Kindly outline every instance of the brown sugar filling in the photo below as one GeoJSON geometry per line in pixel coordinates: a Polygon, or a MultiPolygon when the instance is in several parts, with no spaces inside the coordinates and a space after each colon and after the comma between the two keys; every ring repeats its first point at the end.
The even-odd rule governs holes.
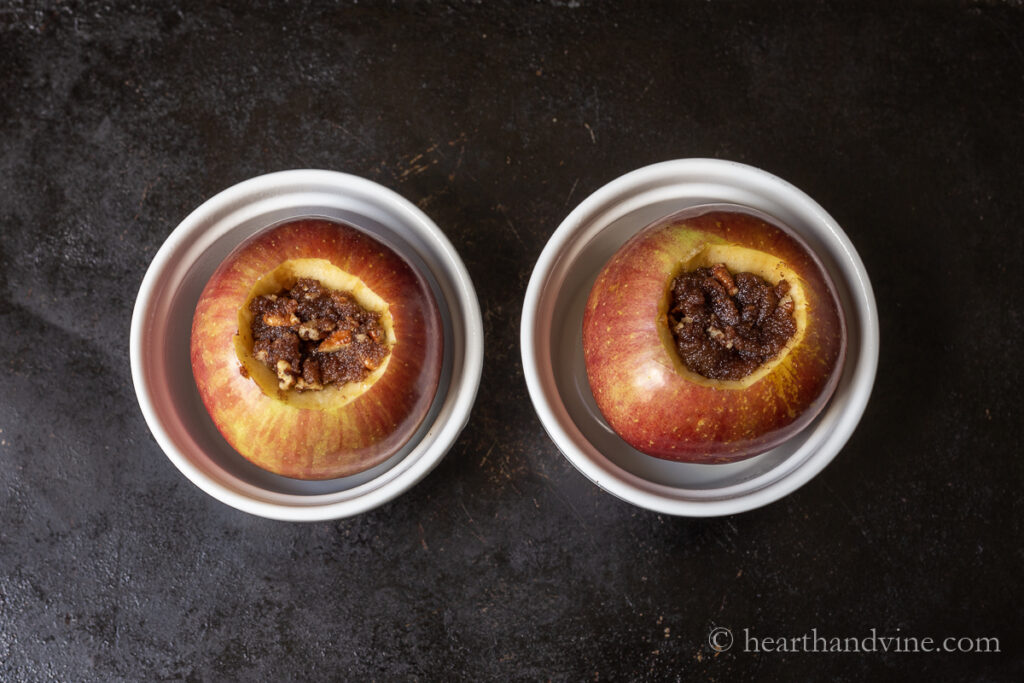
{"type": "Polygon", "coordinates": [[[774,286],[759,276],[747,271],[732,275],[723,263],[682,273],[671,283],[668,321],[678,353],[688,369],[710,379],[738,380],[752,373],[779,353],[796,331],[797,326],[793,316],[794,304],[789,294],[790,285],[784,279],[774,286]]]}
{"type": "Polygon", "coordinates": [[[277,375],[279,388],[283,390],[316,391],[330,385],[362,381],[385,361],[389,352],[386,336],[380,322],[380,314],[363,309],[350,294],[329,289],[314,279],[300,277],[290,289],[283,289],[274,294],[254,297],[249,305],[252,318],[253,357],[266,365],[277,375]]]}

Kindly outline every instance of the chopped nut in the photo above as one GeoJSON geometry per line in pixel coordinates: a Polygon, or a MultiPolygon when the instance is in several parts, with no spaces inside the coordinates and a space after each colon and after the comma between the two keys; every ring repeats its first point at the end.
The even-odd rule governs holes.
{"type": "Polygon", "coordinates": [[[300,319],[293,313],[287,316],[274,313],[268,313],[263,316],[263,322],[268,326],[275,327],[290,326],[297,325],[301,323],[300,319]]]}
{"type": "Polygon", "coordinates": [[[304,323],[299,326],[298,331],[299,337],[305,340],[317,341],[321,339],[322,337],[321,331],[313,325],[309,323],[304,323]]]}
{"type": "Polygon", "coordinates": [[[276,367],[279,380],[279,388],[283,390],[288,390],[295,383],[295,378],[291,373],[291,366],[289,362],[284,360],[278,360],[276,367]]]}
{"type": "Polygon", "coordinates": [[[733,343],[723,331],[715,327],[712,326],[707,328],[707,334],[714,340],[728,349],[732,349],[733,343]]]}
{"type": "Polygon", "coordinates": [[[720,263],[712,266],[711,271],[714,278],[723,285],[730,297],[736,296],[739,291],[732,276],[724,264],[720,263]]]}
{"type": "Polygon", "coordinates": [[[338,330],[331,335],[317,347],[317,351],[321,353],[331,353],[340,350],[351,343],[351,333],[347,330],[338,330]]]}

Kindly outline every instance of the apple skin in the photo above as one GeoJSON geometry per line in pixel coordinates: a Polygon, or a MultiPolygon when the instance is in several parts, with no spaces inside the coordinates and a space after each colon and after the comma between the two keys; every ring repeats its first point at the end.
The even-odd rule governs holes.
{"type": "Polygon", "coordinates": [[[594,283],[584,312],[583,347],[590,388],[601,412],[613,430],[638,451],[667,460],[712,464],[742,460],[774,448],[805,428],[824,407],[838,383],[845,355],[846,327],[835,287],[813,253],[786,232],[752,215],[729,210],[682,218],[673,216],[655,222],[630,239],[607,263],[594,283]],[[688,259],[705,244],[744,247],[774,258],[798,279],[803,293],[804,328],[793,337],[800,337],[767,373],[751,383],[708,380],[686,371],[673,345],[665,316],[669,284],[688,259]]]}
{"type": "Polygon", "coordinates": [[[438,306],[425,279],[393,250],[350,225],[319,219],[300,219],[259,232],[234,250],[212,275],[198,301],[191,334],[191,364],[199,393],[216,427],[235,450],[258,466],[284,476],[301,479],[328,479],[351,475],[379,464],[399,450],[411,437],[427,415],[439,383],[443,350],[443,328],[438,306]],[[323,259],[359,278],[388,303],[396,338],[386,370],[374,384],[356,399],[336,409],[300,409],[265,393],[253,380],[243,374],[234,343],[240,312],[255,282],[287,259],[323,259]]]}

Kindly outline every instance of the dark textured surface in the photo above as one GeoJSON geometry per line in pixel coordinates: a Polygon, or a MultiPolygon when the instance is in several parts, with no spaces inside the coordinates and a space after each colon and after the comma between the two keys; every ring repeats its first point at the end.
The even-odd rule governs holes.
{"type": "Polygon", "coordinates": [[[688,2],[651,5],[584,2],[462,3],[362,2],[216,5],[175,3],[5,2],[0,7],[0,668],[2,680],[280,679],[787,679],[940,678],[1022,679],[1022,551],[1021,368],[1024,206],[1024,9],[1019,2],[879,3],[688,2]],[[655,161],[688,156],[723,157],[763,167],[804,189],[834,215],[861,251],[879,299],[883,346],[875,393],[857,433],[832,465],[798,492],[763,509],[723,519],[676,519],[638,510],[598,490],[567,464],[544,434],[527,398],[517,347],[521,302],[534,261],[557,224],[585,195],[624,172],[655,161]],[[337,169],[368,177],[400,192],[431,215],[460,250],[479,290],[488,344],[483,388],[469,426],[443,463],[410,493],[376,511],[336,523],[286,524],[245,515],[208,497],[179,474],[148,434],[130,382],[127,331],[137,286],[160,244],[186,213],[226,186],[263,172],[298,167],[337,169]],[[871,635],[998,637],[1001,654],[844,654],[711,652],[706,637],[715,625],[764,636],[871,635]]]}

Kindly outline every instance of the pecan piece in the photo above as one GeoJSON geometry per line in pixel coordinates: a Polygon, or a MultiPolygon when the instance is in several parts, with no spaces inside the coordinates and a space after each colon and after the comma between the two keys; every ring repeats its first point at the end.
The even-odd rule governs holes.
{"type": "Polygon", "coordinates": [[[348,330],[342,329],[332,334],[317,347],[317,351],[321,353],[329,353],[341,350],[351,343],[351,334],[348,330]]]}
{"type": "Polygon", "coordinates": [[[724,264],[720,263],[712,266],[711,270],[713,277],[721,283],[730,297],[736,296],[739,290],[732,276],[724,264]]]}
{"type": "Polygon", "coordinates": [[[279,379],[279,388],[282,390],[287,390],[292,387],[295,381],[295,377],[291,372],[291,365],[287,360],[278,360],[276,365],[277,375],[279,379]]]}
{"type": "Polygon", "coordinates": [[[301,321],[294,313],[286,315],[275,313],[268,313],[263,316],[263,323],[268,326],[273,327],[279,327],[299,325],[301,321]]]}

